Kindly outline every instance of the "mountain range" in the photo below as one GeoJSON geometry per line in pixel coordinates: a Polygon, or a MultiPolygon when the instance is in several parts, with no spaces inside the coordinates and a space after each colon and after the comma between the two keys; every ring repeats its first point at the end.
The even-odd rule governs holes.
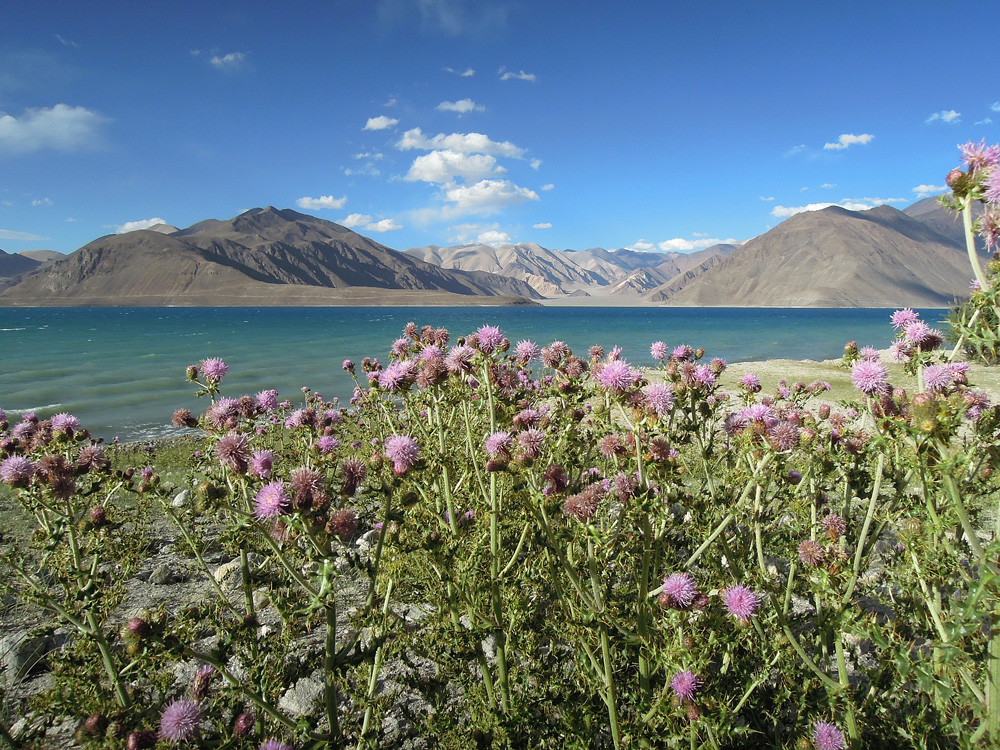
{"type": "Polygon", "coordinates": [[[0,253],[0,305],[238,305],[531,304],[543,298],[586,304],[643,304],[701,306],[851,307],[946,306],[968,293],[971,276],[961,222],[930,197],[900,211],[887,205],[860,212],[833,206],[792,216],[764,234],[741,245],[721,244],[690,253],[658,253],[626,249],[551,250],[534,243],[410,248],[401,253],[334,223],[286,209],[253,209],[227,221],[208,219],[183,229],[163,224],[148,229],[101,237],[69,255],[0,253]]]}
{"type": "Polygon", "coordinates": [[[451,271],[401,254],[335,223],[292,211],[270,207],[250,210],[228,221],[205,220],[183,230],[165,226],[102,237],[54,263],[19,276],[0,295],[0,304],[11,305],[259,306],[274,305],[482,304],[528,304],[541,296],[523,281],[476,271],[451,271]]]}

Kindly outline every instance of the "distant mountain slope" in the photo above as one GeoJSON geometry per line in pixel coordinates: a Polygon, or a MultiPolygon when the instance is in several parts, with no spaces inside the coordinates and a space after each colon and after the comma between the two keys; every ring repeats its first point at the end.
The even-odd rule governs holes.
{"type": "Polygon", "coordinates": [[[13,277],[37,268],[42,262],[20,254],[9,254],[0,248],[0,278],[8,278],[13,277]]]}
{"type": "Polygon", "coordinates": [[[597,248],[580,251],[546,249],[534,242],[495,246],[485,245],[466,245],[447,247],[432,246],[406,249],[406,254],[453,270],[484,270],[525,281],[545,297],[573,296],[577,291],[592,294],[638,295],[644,293],[694,265],[700,264],[705,257],[732,252],[735,246],[721,245],[691,254],[642,252],[625,249],[614,251],[597,248]]]}
{"type": "Polygon", "coordinates": [[[948,306],[956,296],[966,295],[972,273],[964,252],[925,223],[885,205],[859,213],[834,206],[818,211],[799,213],[748,243],[717,265],[675,291],[667,291],[660,297],[667,305],[813,307],[948,306]]]}
{"type": "Polygon", "coordinates": [[[410,292],[435,292],[437,303],[466,304],[466,297],[489,297],[498,305],[538,296],[527,283],[483,273],[452,272],[404,255],[336,224],[293,211],[270,208],[252,210],[227,221],[209,220],[170,234],[148,229],[99,238],[49,267],[28,275],[19,283],[0,294],[0,304],[335,304],[358,297],[344,291],[357,288],[387,289],[380,303],[389,305],[402,294],[410,304],[420,304],[410,292]]]}
{"type": "MultiPolygon", "coordinates": [[[[920,221],[961,248],[965,248],[965,238],[963,222],[961,216],[956,212],[941,205],[935,195],[915,202],[903,210],[905,214],[920,221]]],[[[977,202],[973,207],[973,219],[977,218],[983,213],[983,205],[977,202]]],[[[981,238],[976,237],[977,247],[980,251],[984,251],[985,245],[981,238]]]]}

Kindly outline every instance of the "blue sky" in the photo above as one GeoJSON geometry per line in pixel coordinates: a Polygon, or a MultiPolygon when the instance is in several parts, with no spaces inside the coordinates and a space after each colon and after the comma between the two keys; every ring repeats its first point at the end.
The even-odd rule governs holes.
{"type": "Polygon", "coordinates": [[[886,203],[900,208],[943,189],[944,176],[958,161],[957,144],[970,140],[1000,141],[1000,80],[991,69],[996,37],[993,0],[938,2],[611,2],[514,0],[343,0],[286,2],[57,2],[12,0],[0,24],[0,247],[9,252],[47,248],[69,253],[101,235],[162,220],[181,228],[207,218],[227,219],[257,205],[291,208],[344,224],[393,248],[474,242],[533,241],[551,249],[630,248],[686,251],[761,234],[804,206],[835,203],[855,208],[886,203]]]}

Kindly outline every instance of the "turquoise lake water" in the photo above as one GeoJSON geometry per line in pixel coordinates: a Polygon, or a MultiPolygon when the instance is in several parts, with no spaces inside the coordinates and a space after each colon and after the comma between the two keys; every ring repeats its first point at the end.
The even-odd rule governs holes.
{"type": "MultiPolygon", "coordinates": [[[[703,347],[709,357],[746,361],[780,358],[821,360],[840,357],[847,340],[883,348],[893,339],[888,309],[628,308],[545,307],[357,308],[0,308],[0,407],[13,416],[29,410],[44,418],[63,411],[75,414],[94,435],[131,441],[174,433],[168,421],[176,407],[201,412],[207,404],[193,396],[195,389],[185,379],[185,367],[208,357],[220,357],[231,367],[222,389],[229,397],[273,387],[294,403],[301,399],[300,387],[307,386],[327,397],[349,398],[354,383],[341,369],[342,360],[372,356],[388,363],[388,350],[408,321],[448,328],[453,340],[486,324],[500,326],[513,343],[528,338],[543,346],[559,338],[584,357],[590,345],[623,347],[623,357],[636,366],[653,366],[648,347],[654,341],[703,347]]],[[[944,310],[922,310],[923,318],[934,325],[943,317],[944,310]]]]}

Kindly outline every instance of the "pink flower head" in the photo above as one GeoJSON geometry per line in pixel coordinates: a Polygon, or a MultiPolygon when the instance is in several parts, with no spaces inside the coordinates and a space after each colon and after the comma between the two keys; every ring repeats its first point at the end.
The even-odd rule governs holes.
{"type": "Polygon", "coordinates": [[[517,362],[522,365],[526,365],[538,358],[540,351],[538,346],[534,342],[527,340],[521,340],[516,345],[514,349],[514,355],[517,362]]]}
{"type": "Polygon", "coordinates": [[[273,389],[266,389],[268,390],[263,390],[256,395],[256,401],[258,406],[264,411],[271,411],[277,408],[278,402],[277,398],[278,394],[278,391],[273,389]]]}
{"type": "Polygon", "coordinates": [[[871,346],[864,346],[859,351],[859,355],[862,360],[880,360],[880,354],[878,350],[871,346]]]}
{"type": "Polygon", "coordinates": [[[898,331],[905,331],[910,324],[919,320],[919,314],[909,308],[894,311],[891,316],[891,322],[894,328],[898,331]]]}
{"type": "Polygon", "coordinates": [[[199,704],[193,700],[186,698],[180,698],[169,704],[162,712],[160,723],[160,735],[163,739],[173,743],[185,742],[194,738],[200,728],[202,717],[199,704]]]}
{"type": "Polygon", "coordinates": [[[659,361],[666,359],[668,352],[666,344],[661,341],[655,341],[650,348],[650,353],[653,359],[659,361]]]}
{"type": "Polygon", "coordinates": [[[932,393],[944,393],[949,387],[953,385],[953,378],[951,370],[947,365],[931,365],[926,367],[923,373],[925,387],[932,393]]]}
{"type": "Polygon", "coordinates": [[[199,367],[201,373],[209,383],[218,384],[228,372],[228,366],[224,361],[218,358],[210,358],[202,361],[199,367]]]}
{"type": "Polygon", "coordinates": [[[486,438],[484,446],[487,453],[491,458],[501,460],[509,460],[510,456],[510,449],[512,442],[512,436],[509,432],[503,431],[498,431],[493,433],[486,438]]]}
{"type": "Polygon", "coordinates": [[[0,465],[0,479],[12,485],[19,486],[27,484],[35,474],[36,467],[34,463],[26,457],[18,455],[13,455],[4,460],[0,465]]]}
{"type": "Polygon", "coordinates": [[[686,361],[693,358],[695,353],[693,348],[687,344],[681,345],[674,348],[671,353],[670,358],[675,361],[686,361]]]}
{"type": "Polygon", "coordinates": [[[979,233],[988,249],[995,251],[1000,243],[1000,213],[996,210],[988,210],[980,217],[980,228],[979,233]]]}
{"type": "Polygon", "coordinates": [[[972,174],[997,167],[1000,162],[1000,146],[996,145],[987,146],[984,139],[977,144],[971,141],[959,146],[962,156],[962,160],[967,166],[972,174]]]}
{"type": "Polygon", "coordinates": [[[595,377],[602,388],[610,392],[620,394],[632,387],[637,375],[625,360],[614,360],[603,365],[595,377]]]}
{"type": "Polygon", "coordinates": [[[695,694],[703,682],[695,673],[689,670],[685,670],[675,674],[672,678],[670,684],[671,689],[680,701],[686,703],[693,702],[695,694]]]}
{"type": "Polygon", "coordinates": [[[255,515],[260,519],[271,519],[287,513],[290,503],[290,499],[285,489],[284,482],[279,480],[266,485],[259,490],[255,499],[255,515]]]}
{"type": "Polygon", "coordinates": [[[445,359],[445,364],[449,372],[466,374],[472,372],[472,359],[475,354],[475,350],[466,345],[458,345],[451,349],[445,359]]]}
{"type": "Polygon", "coordinates": [[[539,456],[545,443],[545,433],[538,429],[534,428],[530,428],[518,434],[519,457],[523,459],[533,459],[539,456]]]}
{"type": "Polygon", "coordinates": [[[877,361],[867,360],[862,360],[852,365],[852,380],[855,388],[865,394],[871,396],[879,396],[888,389],[888,372],[884,365],[877,361]]]}
{"type": "Polygon", "coordinates": [[[80,429],[81,425],[80,420],[76,417],[67,413],[60,413],[53,416],[50,420],[53,432],[57,434],[61,434],[72,435],[80,429]]]}
{"type": "Polygon", "coordinates": [[[395,340],[391,347],[390,352],[392,356],[399,358],[404,357],[408,352],[410,344],[410,340],[407,338],[400,338],[395,340]]]}
{"type": "Polygon", "coordinates": [[[415,465],[419,457],[419,446],[411,437],[403,435],[393,435],[386,440],[384,454],[393,464],[393,470],[396,475],[400,476],[404,474],[415,465]]]}
{"type": "Polygon", "coordinates": [[[328,455],[334,452],[339,446],[339,441],[333,436],[324,435],[317,439],[316,443],[316,447],[322,455],[328,455]]]}
{"type": "Polygon", "coordinates": [[[725,589],[722,593],[723,604],[730,615],[737,619],[742,624],[746,624],[757,611],[760,605],[760,599],[757,594],[747,587],[742,585],[735,585],[725,589]]]}
{"type": "Polygon", "coordinates": [[[756,374],[751,372],[746,374],[740,378],[740,384],[748,393],[758,393],[762,388],[760,379],[756,374]]]}
{"type": "Polygon", "coordinates": [[[259,750],[294,750],[293,746],[283,743],[276,739],[270,738],[259,746],[259,750]]]}
{"type": "Polygon", "coordinates": [[[818,721],[814,725],[814,729],[812,738],[815,750],[845,750],[846,746],[845,738],[836,725],[828,722],[818,721]]]}
{"type": "Polygon", "coordinates": [[[659,417],[666,417],[670,415],[674,402],[674,394],[672,389],[668,385],[661,383],[654,383],[645,387],[643,390],[649,409],[659,417]]]}
{"type": "Polygon", "coordinates": [[[274,459],[274,454],[269,450],[263,449],[254,451],[249,462],[248,472],[253,476],[262,479],[269,478],[272,471],[274,459]]]}
{"type": "Polygon", "coordinates": [[[663,583],[661,595],[659,600],[662,605],[677,609],[685,609],[691,605],[698,593],[697,585],[694,579],[689,573],[673,573],[666,578],[663,583]]]}
{"type": "Polygon", "coordinates": [[[477,338],[479,349],[483,354],[489,354],[499,349],[505,338],[503,333],[497,326],[484,325],[477,330],[476,338],[477,338]]]}
{"type": "Polygon", "coordinates": [[[985,197],[987,201],[995,206],[1000,207],[1000,168],[994,168],[984,183],[985,193],[985,197]]]}
{"type": "Polygon", "coordinates": [[[248,469],[249,453],[249,442],[246,436],[240,433],[230,432],[219,440],[215,448],[215,455],[221,464],[237,473],[243,473],[248,469]]]}

